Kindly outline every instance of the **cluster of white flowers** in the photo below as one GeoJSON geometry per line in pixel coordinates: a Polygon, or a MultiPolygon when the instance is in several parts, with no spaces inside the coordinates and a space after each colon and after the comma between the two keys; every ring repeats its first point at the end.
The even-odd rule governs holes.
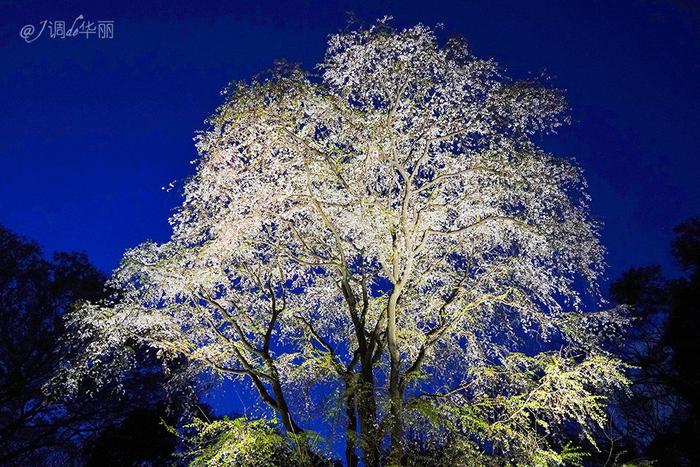
{"type": "MultiPolygon", "coordinates": [[[[470,383],[492,385],[498,378],[476,378],[474,369],[508,364],[511,352],[526,349],[530,340],[567,339],[564,316],[581,305],[574,281],[582,277],[595,292],[595,282],[603,263],[603,251],[588,213],[582,172],[570,161],[546,153],[532,143],[532,134],[552,131],[567,120],[562,94],[532,82],[512,82],[493,61],[472,57],[463,41],[451,40],[441,47],[431,29],[421,25],[398,32],[381,22],[371,28],[332,36],[319,80],[288,64],[277,67],[265,81],[235,85],[196,142],[201,156],[196,173],[185,186],[185,202],[172,219],[173,239],[162,245],[147,243],[127,252],[111,283],[122,292],[117,304],[85,307],[78,317],[104,337],[94,353],[116,351],[129,337],[138,336],[168,355],[186,355],[197,368],[252,381],[264,401],[295,424],[304,417],[288,408],[295,388],[339,384],[351,395],[358,373],[372,400],[373,417],[395,427],[401,406],[441,387],[454,388],[453,395],[468,407],[470,394],[482,397],[490,391],[458,391],[470,383]]],[[[575,422],[587,418],[578,399],[556,413],[576,410],[575,422]]],[[[585,386],[595,386],[595,367],[587,367],[585,386]]],[[[503,386],[517,396],[528,387],[503,386]]]]}

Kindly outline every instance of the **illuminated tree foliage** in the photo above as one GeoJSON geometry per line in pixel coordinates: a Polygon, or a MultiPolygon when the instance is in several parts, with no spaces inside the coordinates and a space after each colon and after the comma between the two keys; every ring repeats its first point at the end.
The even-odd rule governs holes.
{"type": "Polygon", "coordinates": [[[274,425],[264,420],[248,420],[244,418],[238,418],[233,420],[225,419],[207,422],[197,419],[185,428],[189,433],[188,444],[191,446],[187,454],[192,461],[188,464],[192,467],[216,467],[224,465],[253,465],[263,467],[274,467],[282,465],[302,465],[310,463],[310,459],[305,456],[305,452],[294,449],[289,440],[275,429],[274,425]]]}
{"type": "Polygon", "coordinates": [[[320,414],[346,440],[346,463],[397,464],[431,452],[469,452],[458,462],[553,466],[581,458],[574,447],[558,442],[559,429],[575,427],[584,443],[592,442],[591,432],[604,422],[604,394],[626,384],[622,364],[602,350],[601,339],[614,336],[622,322],[614,311],[583,313],[580,289],[597,296],[595,283],[603,265],[603,250],[589,214],[582,171],[569,160],[548,154],[531,140],[567,122],[562,94],[533,81],[510,81],[494,61],[475,58],[461,39],[452,39],[440,46],[432,29],[421,25],[398,31],[381,21],[369,28],[332,35],[318,77],[283,63],[257,81],[232,85],[225,101],[196,140],[200,156],[195,175],[185,184],[183,205],[172,218],[173,236],[165,244],[146,243],[127,251],[110,284],[122,291],[119,300],[85,306],[71,317],[74,330],[102,336],[82,361],[73,362],[67,382],[77,382],[83,372],[106,374],[103,368],[129,364],[119,356],[124,341],[135,336],[159,348],[163,359],[187,357],[192,372],[248,381],[287,432],[299,437],[320,414]]]}

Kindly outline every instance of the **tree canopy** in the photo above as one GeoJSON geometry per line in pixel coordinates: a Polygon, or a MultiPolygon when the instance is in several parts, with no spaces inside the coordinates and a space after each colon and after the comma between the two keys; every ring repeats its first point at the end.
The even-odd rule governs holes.
{"type": "MultiPolygon", "coordinates": [[[[350,465],[398,464],[437,451],[447,465],[554,465],[580,461],[581,453],[557,434],[574,426],[581,444],[594,443],[593,430],[604,423],[605,394],[626,384],[623,364],[604,350],[604,340],[616,337],[623,321],[614,310],[584,312],[582,293],[597,298],[596,282],[603,267],[603,250],[587,204],[586,185],[580,169],[569,159],[549,154],[535,144],[535,136],[547,134],[567,122],[564,94],[535,80],[513,81],[494,61],[475,58],[462,38],[439,42],[433,30],[422,25],[396,31],[384,19],[371,27],[332,35],[317,75],[284,62],[252,82],[231,84],[224,101],[197,138],[198,168],[184,188],[184,203],[172,217],[173,237],[162,245],[150,241],[128,251],[110,281],[120,296],[80,307],[69,318],[74,331],[96,336],[87,353],[72,362],[64,381],[76,387],[84,374],[117,374],[132,362],[122,355],[125,342],[137,339],[159,349],[162,360],[187,358],[189,372],[248,382],[300,451],[317,451],[309,430],[323,422],[345,441],[345,461],[350,465]]],[[[227,459],[225,451],[212,458],[227,459]]]]}

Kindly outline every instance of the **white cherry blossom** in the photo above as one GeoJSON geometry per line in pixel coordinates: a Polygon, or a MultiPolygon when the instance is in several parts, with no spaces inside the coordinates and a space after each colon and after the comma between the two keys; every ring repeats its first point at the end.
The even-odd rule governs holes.
{"type": "Polygon", "coordinates": [[[532,137],[553,131],[567,121],[563,94],[532,81],[512,81],[494,61],[475,58],[462,40],[454,39],[441,46],[430,28],[422,25],[397,31],[382,20],[370,28],[332,35],[317,77],[284,63],[256,82],[232,84],[223,103],[197,138],[197,170],[184,188],[184,203],[172,218],[173,237],[164,244],[147,243],[127,251],[110,284],[121,292],[112,303],[87,304],[72,315],[74,328],[97,337],[91,355],[69,368],[74,381],[98,362],[117,364],[126,343],[134,338],[160,349],[164,359],[187,357],[191,371],[247,380],[290,432],[299,433],[319,409],[317,395],[337,394],[350,453],[359,448],[367,465],[377,465],[385,451],[394,462],[410,448],[411,435],[422,432],[426,438],[526,464],[556,464],[572,453],[558,451],[550,441],[561,424],[574,422],[587,434],[605,419],[599,394],[624,383],[621,364],[606,354],[594,339],[596,315],[611,334],[620,320],[614,312],[582,314],[580,292],[586,287],[595,296],[604,253],[588,209],[586,187],[581,171],[570,159],[549,154],[536,146],[532,137]]]}

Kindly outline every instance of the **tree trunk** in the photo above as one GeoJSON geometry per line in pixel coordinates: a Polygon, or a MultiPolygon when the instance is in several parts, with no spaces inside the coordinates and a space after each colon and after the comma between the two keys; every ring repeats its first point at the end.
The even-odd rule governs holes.
{"type": "Polygon", "coordinates": [[[363,451],[363,456],[364,464],[368,467],[375,467],[379,466],[380,458],[380,444],[381,438],[378,432],[378,428],[376,420],[376,405],[374,393],[374,380],[372,370],[371,356],[369,356],[367,362],[363,361],[361,375],[361,380],[356,395],[361,434],[361,447],[363,451]]]}
{"type": "Polygon", "coordinates": [[[353,391],[345,385],[348,392],[348,396],[346,399],[346,414],[347,418],[346,439],[346,445],[345,454],[348,467],[357,467],[359,463],[359,460],[355,451],[357,438],[357,419],[355,411],[355,398],[351,391],[353,391]]]}
{"type": "Polygon", "coordinates": [[[294,420],[288,405],[280,382],[278,373],[271,358],[268,355],[266,362],[274,377],[271,382],[272,388],[276,403],[276,409],[286,430],[294,435],[294,439],[305,460],[311,463],[312,455],[305,432],[294,420]]]}
{"type": "Polygon", "coordinates": [[[402,422],[402,398],[400,384],[400,351],[399,353],[396,331],[396,311],[398,299],[400,292],[400,287],[395,286],[389,299],[387,314],[387,345],[390,357],[390,375],[389,380],[390,406],[391,447],[389,461],[389,465],[399,465],[402,455],[402,443],[403,439],[402,422]]]}

